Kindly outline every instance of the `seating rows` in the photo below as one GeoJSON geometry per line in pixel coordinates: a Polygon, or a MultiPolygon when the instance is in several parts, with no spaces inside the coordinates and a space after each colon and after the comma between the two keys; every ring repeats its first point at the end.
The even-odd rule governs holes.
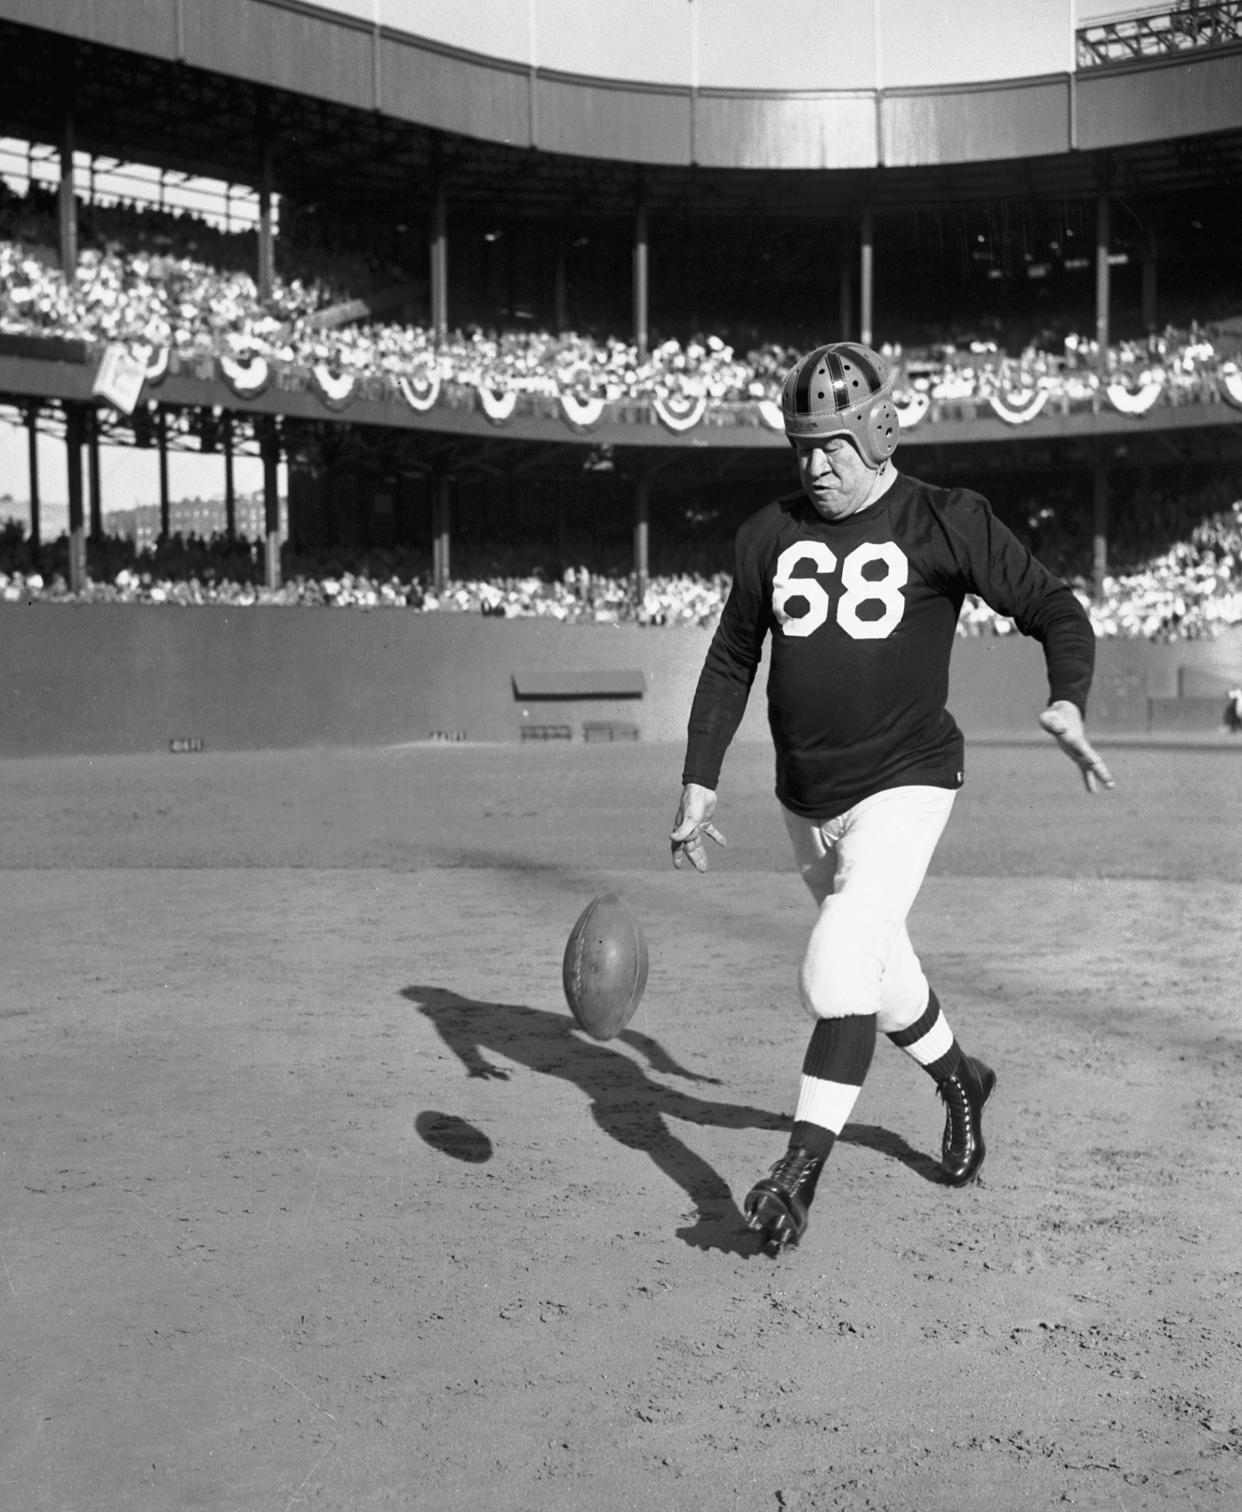
{"type": "MultiPolygon", "coordinates": [[[[241,359],[257,355],[301,365],[326,364],[333,372],[411,374],[459,384],[588,398],[655,397],[774,400],[794,350],[777,342],[737,347],[723,334],[659,340],[646,355],[621,337],[573,332],[457,330],[439,342],[427,327],[394,321],[324,322],[323,313],[395,272],[309,248],[301,264],[292,250],[269,298],[262,301],[234,238],[211,232],[199,222],[121,207],[96,211],[74,277],[66,278],[45,248],[55,224],[49,206],[11,196],[0,199],[0,332],[112,341],[241,359]]],[[[689,570],[657,574],[639,595],[630,577],[605,568],[572,580],[519,569],[471,576],[435,592],[417,552],[399,553],[378,566],[361,551],[345,562],[282,561],[282,589],[263,589],[260,549],[219,540],[165,543],[141,558],[120,543],[93,543],[85,596],[125,602],[277,602],[285,604],[406,608],[670,625],[713,623],[727,591],[727,577],[689,570]]],[[[1011,354],[993,339],[947,338],[911,352],[891,344],[899,398],[945,400],[1053,392],[1072,398],[1088,395],[1110,377],[1140,398],[1159,390],[1163,402],[1191,402],[1218,392],[1222,380],[1242,390],[1234,353],[1194,325],[1112,347],[1104,379],[1093,343],[1066,329],[1055,344],[1032,343],[1011,354]]],[[[1172,548],[1153,552],[1106,581],[1098,598],[1077,584],[1101,634],[1169,638],[1202,635],[1242,620],[1242,534],[1237,503],[1203,523],[1172,548]]],[[[56,552],[35,554],[11,527],[0,539],[0,593],[8,599],[67,596],[64,571],[56,552]]],[[[963,634],[1006,633],[1007,626],[982,604],[967,602],[959,625],[963,634]]],[[[1034,545],[1056,570],[1068,571],[1054,530],[1036,524],[1034,545]]]]}
{"type": "MultiPolygon", "coordinates": [[[[175,538],[139,555],[128,541],[96,542],[90,580],[77,598],[94,602],[196,605],[219,603],[466,613],[500,617],[539,617],[567,622],[630,623],[653,627],[714,625],[728,593],[728,575],[691,572],[654,575],[640,591],[632,577],[580,568],[553,577],[530,570],[516,575],[456,580],[436,589],[415,554],[398,552],[360,554],[350,567],[339,553],[331,562],[286,552],[280,589],[265,589],[260,547],[223,540],[200,541],[175,538]]],[[[1100,636],[1169,640],[1209,637],[1242,622],[1242,504],[1242,499],[1196,526],[1188,538],[1131,571],[1107,577],[1097,598],[1081,580],[1073,583],[1100,636]]],[[[64,541],[34,549],[19,524],[0,529],[0,601],[68,600],[64,541]]],[[[1007,634],[1013,627],[979,600],[967,599],[959,621],[960,635],[1007,634]]]]}

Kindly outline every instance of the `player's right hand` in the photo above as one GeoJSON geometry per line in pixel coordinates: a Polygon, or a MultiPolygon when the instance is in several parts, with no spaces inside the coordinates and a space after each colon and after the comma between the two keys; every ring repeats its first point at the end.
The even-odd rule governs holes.
{"type": "Polygon", "coordinates": [[[1062,749],[1080,769],[1087,791],[1092,794],[1099,788],[1114,789],[1115,781],[1107,766],[1086,738],[1082,716],[1076,705],[1066,700],[1060,700],[1049,705],[1040,716],[1041,727],[1054,737],[1062,749]]]}
{"type": "Polygon", "coordinates": [[[696,871],[703,872],[709,868],[702,836],[706,835],[723,848],[726,843],[725,838],[711,821],[715,812],[717,799],[714,791],[698,784],[685,784],[670,837],[673,867],[680,870],[683,854],[696,871]]]}

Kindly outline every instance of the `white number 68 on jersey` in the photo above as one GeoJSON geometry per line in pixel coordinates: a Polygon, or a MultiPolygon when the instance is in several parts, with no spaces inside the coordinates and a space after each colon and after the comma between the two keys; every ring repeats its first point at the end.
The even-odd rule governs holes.
{"type": "MultiPolygon", "coordinates": [[[[847,554],[841,565],[841,593],[836,603],[836,623],[852,638],[863,640],[888,638],[904,616],[905,600],[902,591],[909,577],[909,561],[894,542],[872,543],[866,541],[847,554]],[[863,619],[859,613],[863,604],[880,604],[879,617],[863,619]],[[874,563],[883,564],[885,571],[879,578],[864,577],[864,571],[874,563]]],[[[831,575],[837,568],[837,556],[825,543],[807,540],[787,547],[778,558],[773,579],[772,610],[785,636],[808,637],[827,621],[832,604],[830,593],[816,577],[792,576],[796,566],[809,561],[818,575],[831,575]],[[791,617],[787,606],[797,599],[806,603],[806,613],[791,617]]]]}

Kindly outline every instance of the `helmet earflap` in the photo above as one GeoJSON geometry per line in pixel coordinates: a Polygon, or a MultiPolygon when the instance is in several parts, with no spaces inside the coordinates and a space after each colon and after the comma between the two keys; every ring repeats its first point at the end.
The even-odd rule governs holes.
{"type": "Polygon", "coordinates": [[[787,374],[782,388],[781,405],[786,435],[793,443],[803,440],[825,440],[837,436],[849,436],[870,468],[878,468],[891,456],[899,441],[899,419],[891,398],[892,376],[887,363],[878,353],[858,343],[840,342],[821,346],[804,355],[787,374]]]}

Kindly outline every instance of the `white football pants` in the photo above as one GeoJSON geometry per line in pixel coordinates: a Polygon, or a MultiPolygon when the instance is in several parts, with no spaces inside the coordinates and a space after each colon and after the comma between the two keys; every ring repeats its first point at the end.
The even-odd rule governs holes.
{"type": "Polygon", "coordinates": [[[783,810],[798,868],[819,908],[798,977],[802,1004],[818,1019],[875,1014],[879,1031],[892,1034],[916,1021],[928,1005],[928,983],[910,941],[906,922],[954,803],[957,790],[928,786],[903,786],[875,794],[833,819],[817,821],[783,810]]]}

